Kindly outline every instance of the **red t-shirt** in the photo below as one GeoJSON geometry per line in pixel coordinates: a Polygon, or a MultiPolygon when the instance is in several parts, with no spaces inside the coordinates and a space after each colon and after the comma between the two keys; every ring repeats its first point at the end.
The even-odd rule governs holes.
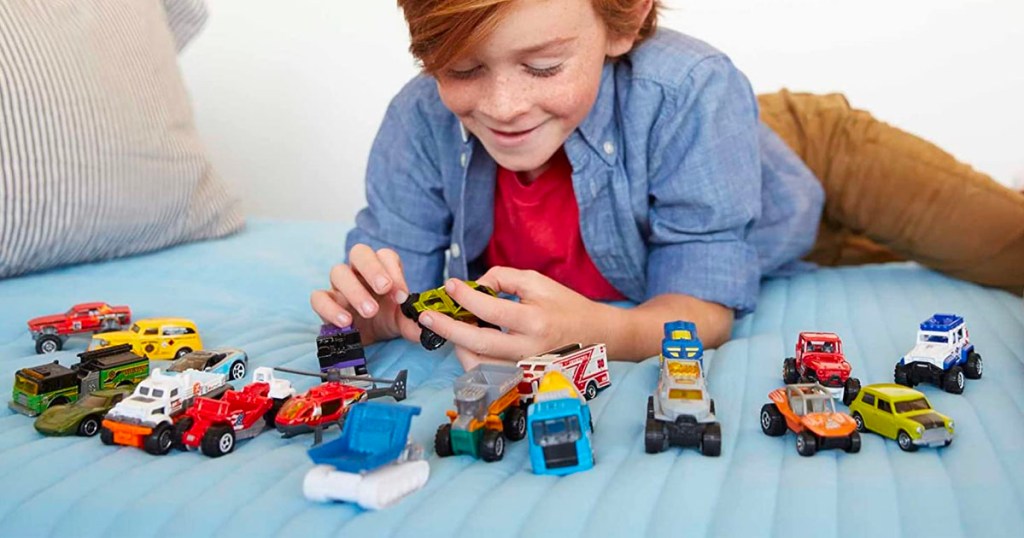
{"type": "Polygon", "coordinates": [[[579,226],[579,214],[572,183],[572,168],[564,151],[560,149],[553,157],[550,167],[529,185],[521,181],[517,173],[498,167],[495,195],[493,234],[484,252],[484,261],[489,266],[501,265],[521,269],[535,270],[591,299],[598,300],[621,300],[625,298],[601,275],[585,249],[579,226]]]}

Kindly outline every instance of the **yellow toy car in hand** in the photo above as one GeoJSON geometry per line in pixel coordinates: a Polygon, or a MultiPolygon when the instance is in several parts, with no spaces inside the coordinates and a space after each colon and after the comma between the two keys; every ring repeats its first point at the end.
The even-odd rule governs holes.
{"type": "Polygon", "coordinates": [[[934,410],[925,395],[918,391],[898,384],[874,384],[862,388],[858,395],[848,407],[859,431],[872,431],[888,438],[895,439],[902,450],[910,452],[917,450],[921,446],[937,447],[950,445],[954,435],[954,420],[934,410]]]}
{"type": "Polygon", "coordinates": [[[150,318],[136,321],[129,330],[103,333],[94,336],[89,349],[99,349],[121,344],[132,344],[132,352],[153,360],[177,359],[193,351],[203,350],[202,342],[195,323],[191,320],[179,318],[150,318]]]}

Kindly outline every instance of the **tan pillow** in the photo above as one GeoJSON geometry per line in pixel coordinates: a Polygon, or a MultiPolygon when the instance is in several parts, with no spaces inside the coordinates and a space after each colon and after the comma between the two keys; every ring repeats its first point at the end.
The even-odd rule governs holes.
{"type": "Polygon", "coordinates": [[[243,224],[236,197],[231,196],[211,165],[194,126],[191,108],[176,61],[176,53],[198,31],[206,17],[205,7],[200,0],[3,0],[0,4],[0,278],[52,267],[149,251],[184,242],[220,236],[238,230],[243,224]]]}

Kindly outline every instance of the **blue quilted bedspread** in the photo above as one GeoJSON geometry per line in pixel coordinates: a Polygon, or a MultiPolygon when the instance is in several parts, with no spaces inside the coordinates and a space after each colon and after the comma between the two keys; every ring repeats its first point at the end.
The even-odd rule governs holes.
{"type": "MultiPolygon", "coordinates": [[[[346,504],[322,505],[306,501],[301,492],[311,435],[282,439],[272,431],[240,444],[232,454],[215,460],[194,452],[155,457],[136,449],[103,446],[97,438],[43,438],[32,428],[32,420],[0,407],[0,535],[5,536],[375,536],[671,536],[692,535],[759,536],[799,533],[820,536],[1024,536],[1024,311],[1020,297],[955,281],[910,264],[825,270],[765,283],[757,312],[738,322],[732,342],[708,354],[709,383],[723,427],[723,456],[709,459],[690,449],[647,455],[643,446],[644,406],[657,378],[657,360],[611,364],[613,384],[593,402],[597,464],[591,471],[561,478],[532,475],[525,442],[510,444],[503,461],[488,464],[463,456],[440,459],[432,455],[433,435],[452,402],[452,382],[462,370],[448,347],[432,353],[398,340],[368,348],[371,373],[389,378],[403,368],[409,370],[409,403],[423,407],[411,433],[430,453],[431,477],[423,490],[380,512],[367,512],[346,504]],[[773,439],[761,433],[757,415],[769,392],[780,385],[781,360],[791,353],[799,330],[833,331],[842,337],[855,374],[865,383],[891,382],[894,362],[913,345],[917,323],[939,311],[964,315],[972,339],[985,360],[985,378],[969,382],[961,397],[923,386],[935,407],[956,420],[956,440],[949,448],[903,453],[894,442],[868,434],[858,455],[830,449],[807,459],[796,454],[793,435],[773,439]]],[[[246,349],[254,365],[315,369],[315,338],[319,324],[308,305],[309,291],[326,283],[329,267],[342,257],[344,225],[256,221],[240,235],[143,256],[0,281],[0,393],[9,398],[15,370],[47,361],[36,355],[24,321],[35,316],[64,311],[73,303],[97,300],[132,305],[136,317],[181,316],[196,320],[208,347],[237,346],[246,349]]],[[[55,357],[68,366],[85,347],[86,339],[74,339],[55,357]]],[[[312,379],[295,379],[300,390],[312,385],[312,379]]]]}

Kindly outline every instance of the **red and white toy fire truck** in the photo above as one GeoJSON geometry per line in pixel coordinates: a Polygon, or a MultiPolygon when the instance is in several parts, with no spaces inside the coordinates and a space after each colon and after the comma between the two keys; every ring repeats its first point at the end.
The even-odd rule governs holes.
{"type": "Polygon", "coordinates": [[[593,399],[600,390],[610,386],[611,382],[607,362],[606,344],[593,344],[585,346],[577,342],[521,360],[517,364],[523,371],[523,378],[519,385],[520,400],[527,403],[532,402],[540,381],[547,372],[558,371],[567,377],[587,400],[593,399]]]}

